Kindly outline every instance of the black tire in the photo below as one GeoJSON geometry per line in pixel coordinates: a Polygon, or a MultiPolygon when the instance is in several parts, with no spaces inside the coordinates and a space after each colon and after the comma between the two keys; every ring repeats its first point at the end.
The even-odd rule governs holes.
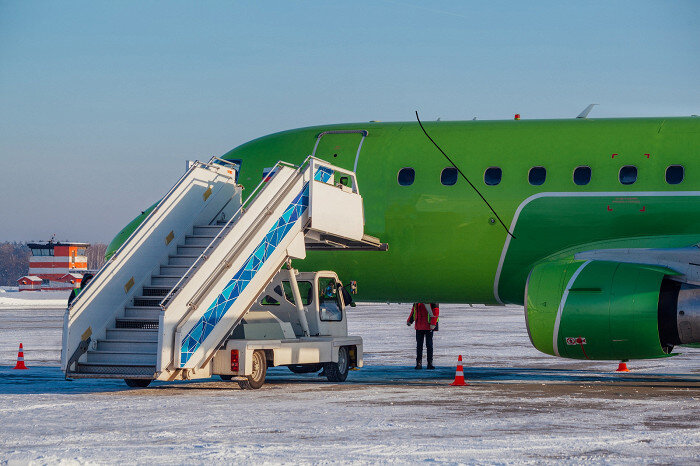
{"type": "Polygon", "coordinates": [[[338,354],[338,362],[336,363],[332,362],[324,364],[324,371],[328,381],[333,382],[343,382],[346,380],[349,370],[349,356],[347,347],[340,347],[338,354]]]}
{"type": "Polygon", "coordinates": [[[291,365],[287,366],[293,373],[298,374],[311,373],[320,371],[323,367],[323,364],[298,364],[296,365],[291,365]]]}
{"type": "Polygon", "coordinates": [[[145,388],[149,386],[152,380],[148,379],[123,379],[126,384],[126,385],[132,388],[145,388]]]}
{"type": "Polygon", "coordinates": [[[246,377],[246,379],[238,382],[241,389],[258,389],[262,387],[265,381],[267,366],[267,360],[264,351],[260,350],[256,350],[253,354],[252,361],[253,365],[252,374],[246,377]]]}
{"type": "Polygon", "coordinates": [[[224,381],[231,381],[233,376],[234,375],[226,375],[222,374],[218,376],[224,381]]]}

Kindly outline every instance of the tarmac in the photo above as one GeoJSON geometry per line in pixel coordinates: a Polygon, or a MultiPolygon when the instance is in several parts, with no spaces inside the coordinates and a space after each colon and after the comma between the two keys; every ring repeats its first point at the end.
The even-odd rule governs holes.
{"type": "Polygon", "coordinates": [[[0,460],[44,463],[61,461],[161,463],[246,462],[393,462],[496,463],[551,462],[700,463],[700,350],[687,348],[679,357],[629,362],[631,373],[616,373],[617,362],[570,361],[541,354],[529,345],[521,308],[454,305],[442,305],[440,332],[435,335],[437,371],[413,370],[414,334],[404,323],[411,306],[398,304],[362,304],[348,311],[350,333],[361,335],[365,342],[365,368],[351,372],[345,384],[329,383],[315,374],[296,375],[284,368],[270,368],[265,386],[260,390],[243,391],[234,383],[213,379],[187,382],[156,382],[146,389],[129,389],[119,380],[65,380],[59,366],[62,310],[0,310],[0,430],[0,460]],[[467,387],[451,387],[458,353],[463,355],[467,387]],[[19,341],[23,342],[28,371],[12,371],[19,341]]]}

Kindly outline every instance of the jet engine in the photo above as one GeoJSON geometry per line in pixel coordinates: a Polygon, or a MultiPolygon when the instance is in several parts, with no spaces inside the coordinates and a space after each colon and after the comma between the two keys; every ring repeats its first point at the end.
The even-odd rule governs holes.
{"type": "Polygon", "coordinates": [[[544,353],[574,359],[613,360],[655,358],[669,356],[675,345],[700,342],[700,287],[672,280],[678,273],[665,267],[650,265],[604,261],[571,261],[548,262],[537,265],[531,271],[526,284],[525,311],[528,333],[533,346],[544,353]]]}

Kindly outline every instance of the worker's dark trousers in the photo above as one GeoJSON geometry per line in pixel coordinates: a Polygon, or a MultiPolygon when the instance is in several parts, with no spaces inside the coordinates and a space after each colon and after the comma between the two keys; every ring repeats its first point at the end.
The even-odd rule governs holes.
{"type": "Polygon", "coordinates": [[[433,358],[433,330],[416,330],[416,362],[419,363],[422,361],[423,343],[424,338],[425,340],[427,352],[427,361],[429,365],[432,364],[433,358]]]}

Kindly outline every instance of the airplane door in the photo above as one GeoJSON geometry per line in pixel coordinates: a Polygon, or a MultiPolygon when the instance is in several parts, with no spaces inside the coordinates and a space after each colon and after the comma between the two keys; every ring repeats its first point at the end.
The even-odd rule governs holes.
{"type": "Polygon", "coordinates": [[[368,130],[331,130],[322,132],[317,136],[313,151],[311,155],[319,158],[346,169],[356,171],[360,153],[364,141],[368,134],[368,130]]]}

